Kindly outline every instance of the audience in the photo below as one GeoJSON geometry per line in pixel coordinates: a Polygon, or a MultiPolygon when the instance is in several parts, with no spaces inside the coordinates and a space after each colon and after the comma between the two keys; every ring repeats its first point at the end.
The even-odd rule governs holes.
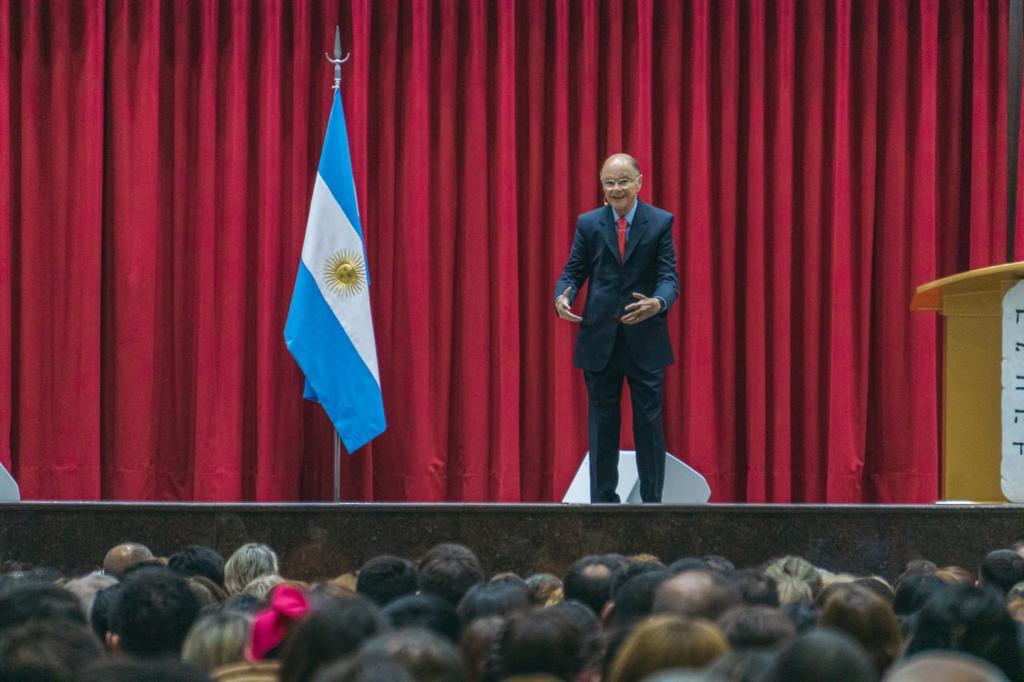
{"type": "Polygon", "coordinates": [[[801,681],[826,680],[921,682],[1024,680],[1024,630],[1014,618],[1024,619],[1024,557],[1015,549],[990,551],[979,564],[977,585],[969,569],[914,559],[891,585],[882,577],[827,572],[794,555],[775,559],[760,567],[736,567],[724,556],[683,557],[667,566],[654,556],[588,555],[570,565],[561,579],[547,572],[523,578],[506,571],[487,576],[473,551],[458,544],[438,544],[417,560],[381,554],[344,577],[310,585],[281,575],[277,554],[267,545],[251,543],[238,548],[225,563],[215,549],[192,544],[159,560],[143,545],[128,543],[112,548],[103,559],[103,570],[73,577],[7,560],[0,567],[0,680],[62,681],[67,680],[184,680],[317,682],[479,682],[505,680],[564,680],[568,682],[663,680],[801,681]]]}

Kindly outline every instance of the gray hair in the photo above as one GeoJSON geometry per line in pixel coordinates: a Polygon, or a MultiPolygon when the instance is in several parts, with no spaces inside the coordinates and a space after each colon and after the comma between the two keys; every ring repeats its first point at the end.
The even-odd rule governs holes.
{"type": "Polygon", "coordinates": [[[279,564],[277,555],[268,545],[260,543],[248,543],[243,545],[233,553],[225,564],[224,570],[225,578],[225,586],[229,594],[236,594],[242,592],[246,585],[261,576],[279,573],[279,564]]]}

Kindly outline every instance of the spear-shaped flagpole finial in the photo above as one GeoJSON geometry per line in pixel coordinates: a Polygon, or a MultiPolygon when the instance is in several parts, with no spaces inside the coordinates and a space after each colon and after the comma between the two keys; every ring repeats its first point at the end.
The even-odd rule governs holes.
{"type": "Polygon", "coordinates": [[[329,54],[325,53],[327,60],[334,65],[334,80],[333,89],[338,90],[341,84],[341,64],[345,63],[350,58],[350,54],[346,53],[342,57],[342,52],[340,30],[340,26],[336,26],[334,45],[334,55],[333,59],[329,54]]]}

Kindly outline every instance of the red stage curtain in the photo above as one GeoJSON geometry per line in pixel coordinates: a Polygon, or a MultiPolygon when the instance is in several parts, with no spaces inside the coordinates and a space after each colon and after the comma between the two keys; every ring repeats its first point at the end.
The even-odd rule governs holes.
{"type": "Polygon", "coordinates": [[[30,498],[234,500],[325,499],[330,493],[330,430],[318,407],[300,402],[301,376],[281,341],[330,97],[330,66],[322,59],[338,22],[352,55],[343,88],[368,251],[388,432],[344,463],[344,497],[365,500],[558,500],[585,450],[585,388],[571,361],[575,330],[552,314],[552,286],[568,252],[575,215],[600,203],[597,172],[604,155],[623,148],[638,157],[644,172],[643,197],[675,213],[682,292],[669,318],[678,359],[666,376],[668,447],[709,477],[716,501],[928,502],[937,497],[940,405],[938,320],[907,310],[914,287],[942,275],[1002,261],[1005,253],[1007,0],[658,1],[378,2],[0,0],[0,451],[30,498]]]}

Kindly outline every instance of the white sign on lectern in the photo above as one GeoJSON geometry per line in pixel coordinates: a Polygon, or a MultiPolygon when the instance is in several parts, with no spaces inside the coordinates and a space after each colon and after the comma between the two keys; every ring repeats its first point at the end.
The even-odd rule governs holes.
{"type": "MultiPolygon", "coordinates": [[[[665,477],[661,503],[678,504],[703,504],[709,500],[711,493],[710,487],[703,476],[680,460],[670,454],[666,453],[665,477]]],[[[620,451],[618,467],[618,483],[616,491],[622,501],[629,503],[641,503],[640,488],[636,462],[636,454],[634,450],[620,451]]],[[[590,503],[589,451],[584,457],[562,501],[566,503],[590,503]]]]}
{"type": "Polygon", "coordinates": [[[18,485],[14,479],[2,464],[0,464],[0,502],[16,502],[20,501],[20,491],[18,485]]]}
{"type": "Polygon", "coordinates": [[[1001,433],[1001,491],[1010,502],[1024,502],[1024,280],[1013,285],[1004,296],[1002,306],[1001,433]]]}

